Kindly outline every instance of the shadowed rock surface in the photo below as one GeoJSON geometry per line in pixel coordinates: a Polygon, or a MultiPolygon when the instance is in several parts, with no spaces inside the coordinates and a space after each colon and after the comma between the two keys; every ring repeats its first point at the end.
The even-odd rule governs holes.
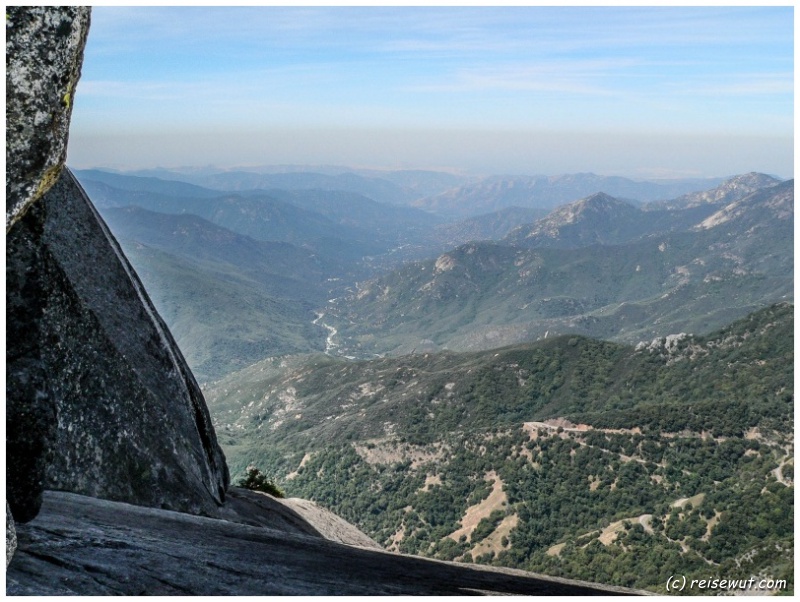
{"type": "MultiPolygon", "coordinates": [[[[90,19],[90,7],[40,7],[6,6],[6,233],[53,184],[62,170],[66,154],[72,99],[79,78],[90,19]]],[[[31,269],[16,274],[7,272],[6,279],[29,299],[17,308],[18,315],[24,315],[27,328],[12,325],[7,330],[7,365],[13,357],[17,365],[12,374],[7,371],[7,389],[18,403],[7,408],[7,428],[11,433],[7,440],[16,453],[17,464],[9,467],[7,474],[12,507],[20,521],[30,520],[38,512],[43,488],[44,472],[55,435],[55,404],[45,378],[38,351],[41,332],[37,326],[43,312],[35,295],[41,288],[41,274],[31,269]]],[[[23,244],[18,250],[20,261],[31,266],[40,265],[41,251],[36,245],[23,244]]],[[[13,537],[14,521],[10,516],[7,500],[7,551],[13,537]]]]}
{"type": "Polygon", "coordinates": [[[30,205],[43,195],[58,178],[66,156],[69,126],[75,90],[80,75],[84,49],[90,21],[90,7],[32,7],[6,6],[6,191],[7,231],[24,213],[30,205]]]}
{"type": "Polygon", "coordinates": [[[194,513],[213,514],[222,502],[230,477],[201,392],[172,337],[114,239],[70,172],[65,169],[57,184],[27,212],[7,236],[7,489],[12,512],[18,522],[35,517],[42,480],[47,488],[71,491],[103,498],[194,513]]]}
{"type": "Polygon", "coordinates": [[[602,595],[638,592],[540,576],[513,570],[459,565],[332,542],[303,532],[303,527],[260,527],[88,498],[72,494],[47,491],[41,514],[33,521],[19,528],[20,546],[7,572],[7,593],[13,595],[81,594],[86,595],[443,595],[447,594],[602,595]]]}

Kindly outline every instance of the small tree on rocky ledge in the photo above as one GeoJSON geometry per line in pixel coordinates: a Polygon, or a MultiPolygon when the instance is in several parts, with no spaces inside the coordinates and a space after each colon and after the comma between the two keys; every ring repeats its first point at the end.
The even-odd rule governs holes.
{"type": "Polygon", "coordinates": [[[246,477],[240,480],[238,486],[251,490],[263,492],[278,498],[285,498],[284,492],[272,482],[268,480],[266,476],[257,468],[251,465],[246,468],[246,477]]]}

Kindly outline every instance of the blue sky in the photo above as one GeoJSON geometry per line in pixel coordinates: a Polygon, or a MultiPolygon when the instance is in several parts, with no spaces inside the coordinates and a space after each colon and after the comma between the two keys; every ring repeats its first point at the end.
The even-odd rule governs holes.
{"type": "Polygon", "coordinates": [[[791,177],[793,165],[793,7],[583,7],[397,7],[237,7],[95,7],[75,105],[68,162],[78,167],[97,166],[132,167],[290,163],[354,164],[373,167],[446,167],[497,173],[560,173],[586,171],[633,176],[717,176],[756,170],[791,177]]]}

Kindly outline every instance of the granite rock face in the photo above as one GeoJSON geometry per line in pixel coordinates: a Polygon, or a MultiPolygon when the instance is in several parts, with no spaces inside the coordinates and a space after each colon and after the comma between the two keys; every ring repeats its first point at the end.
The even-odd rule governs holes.
{"type": "Polygon", "coordinates": [[[642,592],[533,574],[517,570],[445,562],[390,553],[383,550],[334,542],[308,532],[308,526],[280,524],[273,515],[269,527],[197,516],[84,497],[67,493],[46,491],[41,515],[19,528],[19,548],[6,574],[6,595],[251,595],[466,595],[475,594],[570,595],[574,596],[634,594],[642,592]]]}
{"type": "Polygon", "coordinates": [[[57,183],[16,223],[7,237],[7,497],[16,521],[27,522],[38,513],[43,488],[69,491],[102,498],[199,514],[215,515],[230,481],[227,466],[212,426],[204,398],[181,353],[119,247],[70,171],[65,168],[57,183]]]}
{"type": "Polygon", "coordinates": [[[44,319],[47,255],[44,246],[40,244],[43,223],[28,218],[26,232],[18,224],[6,238],[6,354],[6,446],[7,460],[6,471],[7,501],[17,522],[26,522],[35,517],[40,507],[46,467],[51,458],[56,436],[57,424],[56,405],[47,368],[40,352],[47,339],[44,319]]]}
{"type": "Polygon", "coordinates": [[[80,76],[84,48],[90,24],[90,7],[52,7],[6,6],[6,189],[7,231],[25,212],[57,179],[65,160],[69,127],[76,85],[80,76]]]}
{"type": "Polygon", "coordinates": [[[7,364],[6,399],[7,503],[17,524],[29,521],[39,512],[45,487],[134,503],[212,515],[223,501],[229,478],[226,462],[217,442],[202,395],[182,356],[119,247],[71,174],[64,167],[70,118],[90,21],[89,7],[10,7],[6,8],[7,198],[7,364]]]}

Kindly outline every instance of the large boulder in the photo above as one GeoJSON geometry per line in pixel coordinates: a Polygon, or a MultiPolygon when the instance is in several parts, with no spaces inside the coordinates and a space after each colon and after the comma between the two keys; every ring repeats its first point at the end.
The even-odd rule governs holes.
{"type": "Polygon", "coordinates": [[[69,170],[65,168],[58,181],[7,234],[7,497],[16,520],[24,522],[34,517],[40,507],[43,488],[70,491],[90,496],[198,514],[215,514],[229,484],[228,468],[213,429],[204,398],[181,353],[117,243],[69,170]]]}
{"type": "Polygon", "coordinates": [[[90,21],[90,7],[6,6],[6,192],[7,232],[26,210],[54,184],[64,164],[75,88],[80,76],[84,48],[90,21]]]}

